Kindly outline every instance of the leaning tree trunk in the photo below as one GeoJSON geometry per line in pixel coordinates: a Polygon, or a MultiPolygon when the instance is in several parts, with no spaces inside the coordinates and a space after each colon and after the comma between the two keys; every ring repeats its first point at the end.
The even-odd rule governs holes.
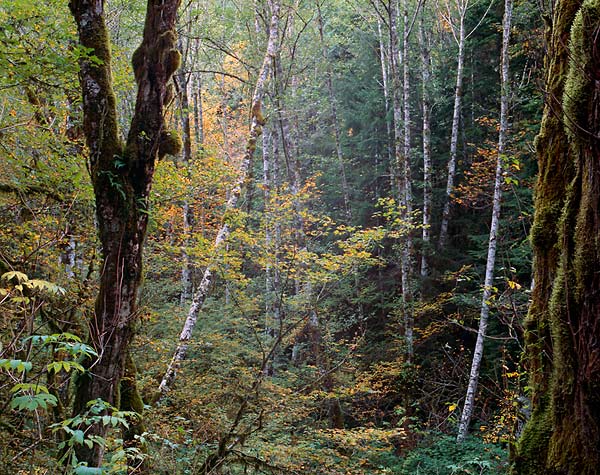
{"type": "MultiPolygon", "coordinates": [[[[180,61],[180,54],[176,48],[175,21],[179,0],[148,0],[142,44],[134,53],[133,64],[138,91],[135,110],[126,144],[121,141],[118,129],[115,97],[112,86],[110,40],[104,17],[104,0],[71,0],[69,6],[76,22],[81,45],[91,51],[101,61],[90,61],[86,56],[80,60],[80,80],[83,98],[84,130],[89,151],[89,160],[96,205],[98,225],[103,259],[99,292],[96,302],[94,315],[89,323],[90,339],[99,356],[97,360],[88,365],[86,373],[78,379],[74,409],[81,412],[88,401],[99,398],[115,406],[119,405],[119,387],[137,315],[137,296],[142,274],[142,249],[148,221],[148,203],[156,158],[161,155],[177,152],[180,147],[179,137],[165,129],[164,112],[172,93],[168,84],[180,61]]],[[[91,450],[84,446],[77,451],[78,458],[93,466],[101,466],[104,451],[101,445],[94,445],[91,450]]],[[[99,425],[92,428],[94,434],[104,436],[107,428],[99,425]]]]}
{"type": "MultiPolygon", "coordinates": [[[[262,113],[262,102],[265,91],[265,84],[277,55],[279,32],[279,15],[280,7],[278,1],[272,1],[272,14],[269,29],[269,37],[263,62],[259,72],[252,100],[250,117],[251,123],[247,141],[245,153],[243,158],[238,181],[235,186],[230,192],[226,207],[226,212],[235,209],[248,175],[258,139],[262,131],[262,127],[265,123],[262,113]]],[[[213,272],[210,264],[205,270],[203,277],[193,297],[184,326],[181,332],[178,345],[158,388],[162,396],[169,391],[175,379],[179,364],[184,360],[187,354],[188,344],[198,319],[199,313],[208,295],[213,279],[213,272]]],[[[225,242],[231,230],[226,222],[219,231],[215,239],[214,248],[220,248],[225,242]]]]}
{"type": "Polygon", "coordinates": [[[600,295],[600,243],[598,239],[600,224],[599,204],[600,197],[600,52],[598,48],[600,29],[600,0],[561,0],[556,3],[553,18],[553,29],[548,31],[549,54],[546,65],[546,82],[547,102],[537,145],[540,173],[536,191],[536,211],[533,229],[535,285],[532,304],[526,325],[527,335],[526,362],[531,375],[532,399],[532,415],[524,430],[516,451],[513,473],[521,475],[545,474],[552,475],[597,475],[600,464],[600,295]]]}
{"type": "Polygon", "coordinates": [[[510,32],[512,17],[512,0],[505,0],[505,7],[503,23],[503,38],[501,54],[501,107],[497,162],[496,171],[491,223],[490,228],[487,259],[478,333],[472,363],[467,391],[459,426],[457,438],[458,443],[462,442],[468,434],[468,430],[472,415],[479,378],[490,309],[489,303],[492,295],[496,257],[497,239],[499,229],[502,194],[502,187],[504,183],[504,163],[507,138],[509,113],[509,54],[510,32]]]}

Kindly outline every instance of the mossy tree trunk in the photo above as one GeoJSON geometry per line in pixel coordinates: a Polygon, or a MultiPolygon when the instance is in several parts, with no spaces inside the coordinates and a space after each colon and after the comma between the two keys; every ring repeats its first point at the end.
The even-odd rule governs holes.
{"type": "Polygon", "coordinates": [[[600,230],[600,95],[600,0],[563,0],[557,2],[548,36],[549,53],[546,65],[546,90],[548,95],[541,130],[537,140],[540,175],[536,190],[536,211],[532,237],[535,255],[535,285],[532,304],[526,324],[527,336],[526,362],[531,375],[532,397],[532,415],[516,448],[513,470],[514,474],[585,475],[597,474],[600,461],[600,296],[600,242],[598,238],[600,230]]]}
{"type": "MultiPolygon", "coordinates": [[[[176,136],[165,129],[164,112],[172,94],[169,81],[179,64],[180,54],[176,49],[175,19],[180,0],[148,0],[142,44],[132,57],[138,90],[135,111],[126,143],[121,140],[118,128],[115,97],[112,86],[110,40],[104,17],[104,0],[70,0],[69,6],[77,25],[80,43],[92,56],[80,60],[80,79],[83,100],[84,130],[89,151],[89,163],[95,196],[98,225],[103,257],[99,290],[94,313],[89,322],[90,339],[99,356],[97,360],[89,364],[85,375],[79,379],[76,392],[75,411],[81,411],[89,400],[100,398],[115,406],[120,404],[119,386],[125,369],[125,362],[137,317],[137,295],[142,275],[142,249],[148,221],[148,200],[157,156],[176,152],[181,144],[176,136]]],[[[92,466],[100,466],[104,450],[95,444],[92,450],[85,447],[78,451],[78,458],[92,466]]],[[[93,432],[102,437],[105,433],[105,427],[94,427],[93,432]]]]}

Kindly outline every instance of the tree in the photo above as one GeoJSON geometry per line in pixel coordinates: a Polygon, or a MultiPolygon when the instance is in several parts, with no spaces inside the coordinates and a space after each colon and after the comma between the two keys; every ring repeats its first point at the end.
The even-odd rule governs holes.
{"type": "Polygon", "coordinates": [[[472,363],[467,392],[459,426],[457,441],[462,443],[468,432],[468,428],[472,415],[479,377],[480,367],[483,355],[485,337],[488,323],[494,278],[494,271],[496,260],[497,240],[500,223],[500,216],[502,196],[502,188],[504,184],[504,166],[509,119],[509,96],[510,92],[509,73],[509,47],[513,5],[511,0],[505,0],[503,24],[503,37],[501,55],[501,102],[500,125],[493,201],[485,276],[482,299],[478,333],[472,363]]]}
{"type": "MultiPolygon", "coordinates": [[[[156,160],[164,155],[177,153],[182,145],[176,133],[166,130],[164,114],[173,94],[169,81],[179,65],[181,56],[176,47],[175,21],[179,0],[148,0],[142,43],[133,56],[133,68],[138,89],[135,110],[126,142],[120,139],[115,98],[112,83],[110,41],[105,19],[103,0],[71,0],[69,6],[76,23],[81,46],[90,53],[80,59],[80,80],[83,102],[83,126],[89,153],[88,159],[94,191],[103,262],[95,311],[89,323],[89,337],[99,357],[86,367],[86,374],[78,380],[75,411],[83,411],[89,401],[99,398],[114,406],[129,407],[132,401],[119,400],[119,389],[137,316],[137,296],[142,276],[142,250],[148,222],[148,202],[156,160]]],[[[78,458],[95,467],[102,465],[103,445],[97,444],[90,448],[83,446],[78,452],[78,458]]],[[[106,427],[96,424],[92,431],[101,436],[106,433],[106,427]]]]}
{"type": "Polygon", "coordinates": [[[458,47],[456,80],[450,146],[450,157],[448,163],[448,172],[442,219],[440,227],[439,244],[440,249],[444,249],[447,243],[448,235],[448,228],[451,214],[452,196],[455,184],[458,147],[458,138],[463,95],[464,67],[466,42],[486,16],[493,2],[491,2],[488,8],[479,22],[469,33],[465,32],[468,11],[471,5],[469,0],[454,0],[454,5],[450,5],[449,1],[445,1],[446,12],[441,14],[449,26],[458,47]],[[454,24],[458,20],[458,25],[454,24]]]}
{"type": "Polygon", "coordinates": [[[537,139],[537,149],[540,172],[536,190],[536,211],[531,237],[534,248],[534,272],[535,284],[530,311],[526,323],[526,362],[530,375],[532,415],[517,446],[513,470],[514,474],[596,474],[600,460],[600,362],[598,344],[600,337],[600,282],[597,270],[600,263],[600,250],[597,238],[600,220],[597,210],[600,185],[598,157],[600,152],[599,132],[600,128],[597,78],[600,73],[600,58],[597,51],[597,36],[600,29],[600,0],[560,0],[555,5],[551,26],[547,31],[548,55],[546,59],[546,103],[540,132],[537,139]]]}
{"type": "MultiPolygon", "coordinates": [[[[234,188],[230,193],[226,206],[226,211],[234,210],[247,180],[249,171],[251,167],[258,139],[265,123],[262,113],[262,103],[265,92],[265,84],[271,72],[278,49],[280,3],[276,0],[270,2],[271,12],[271,19],[269,25],[269,35],[265,53],[261,67],[258,74],[251,104],[250,117],[251,122],[244,156],[242,161],[239,178],[234,188]]],[[[184,326],[179,338],[179,343],[159,386],[159,391],[163,394],[169,391],[175,379],[178,366],[186,357],[188,344],[197,321],[199,313],[208,295],[213,279],[213,270],[209,264],[205,270],[201,281],[193,297],[184,326]]],[[[225,242],[230,232],[229,225],[225,222],[217,234],[214,244],[215,249],[221,247],[225,242]]]]}

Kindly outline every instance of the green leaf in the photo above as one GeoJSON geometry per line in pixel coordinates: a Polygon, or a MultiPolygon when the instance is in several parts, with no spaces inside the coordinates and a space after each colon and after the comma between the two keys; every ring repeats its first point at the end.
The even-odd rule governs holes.
{"type": "Polygon", "coordinates": [[[44,393],[39,393],[41,394],[19,396],[12,399],[10,406],[12,409],[33,411],[39,408],[47,409],[48,405],[52,406],[56,406],[58,401],[56,397],[52,395],[44,393]]]}
{"type": "Polygon", "coordinates": [[[0,359],[0,368],[7,370],[15,370],[21,372],[21,373],[26,372],[31,370],[33,366],[31,362],[19,360],[0,359]]]}
{"type": "Polygon", "coordinates": [[[62,370],[69,373],[73,369],[77,371],[83,372],[85,371],[83,367],[80,363],[73,361],[55,361],[48,364],[47,367],[47,371],[49,372],[53,371],[57,373],[62,370]]]}
{"type": "Polygon", "coordinates": [[[3,274],[0,278],[1,280],[8,281],[13,281],[13,280],[19,283],[30,281],[27,275],[21,272],[15,271],[11,271],[3,274]]]}
{"type": "Polygon", "coordinates": [[[104,469],[100,468],[91,467],[83,466],[79,466],[75,468],[74,473],[77,475],[100,475],[104,473],[104,469]]]}
{"type": "Polygon", "coordinates": [[[81,430],[75,430],[72,435],[72,440],[76,443],[80,445],[82,445],[84,441],[85,435],[83,431],[81,430]]]}
{"type": "Polygon", "coordinates": [[[36,383],[19,383],[14,385],[10,390],[14,393],[20,391],[33,391],[35,394],[44,393],[48,394],[49,392],[48,388],[45,385],[36,383]]]}

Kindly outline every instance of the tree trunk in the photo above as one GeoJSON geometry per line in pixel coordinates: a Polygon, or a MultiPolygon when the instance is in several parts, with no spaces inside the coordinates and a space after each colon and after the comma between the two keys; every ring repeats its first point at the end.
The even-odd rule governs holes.
{"type": "MultiPolygon", "coordinates": [[[[235,209],[248,175],[258,139],[261,133],[264,122],[261,107],[265,89],[265,84],[277,55],[279,32],[279,3],[274,0],[272,7],[272,13],[269,30],[269,37],[263,62],[258,75],[251,105],[251,123],[245,153],[243,158],[238,181],[230,193],[226,206],[226,211],[235,209]]],[[[208,295],[213,279],[212,270],[210,264],[206,269],[192,300],[184,326],[180,335],[178,346],[161,382],[159,388],[161,395],[169,391],[175,379],[178,366],[186,357],[188,344],[197,321],[199,313],[208,295]]],[[[215,239],[214,247],[218,248],[223,245],[230,233],[229,227],[226,222],[219,231],[215,239]]]]}
{"type": "Polygon", "coordinates": [[[388,69],[385,52],[388,48],[386,46],[383,38],[381,25],[382,21],[379,17],[377,18],[378,24],[379,49],[382,77],[382,87],[384,96],[385,110],[386,117],[385,118],[387,136],[386,149],[388,157],[388,162],[392,168],[393,166],[393,156],[394,158],[393,147],[391,146],[392,140],[392,132],[389,117],[390,109],[389,88],[388,69]]]}
{"type": "Polygon", "coordinates": [[[466,397],[458,429],[457,442],[462,442],[468,434],[469,425],[472,415],[479,377],[489,316],[490,302],[492,295],[497,244],[497,238],[499,226],[502,195],[502,188],[504,180],[504,170],[503,163],[505,159],[505,155],[508,127],[510,81],[509,80],[509,54],[510,32],[512,17],[512,0],[505,0],[505,7],[503,23],[503,38],[501,54],[501,107],[497,162],[492,212],[484,286],[482,300],[478,333],[472,363],[466,397]]]}
{"type": "Polygon", "coordinates": [[[422,104],[423,104],[422,127],[423,163],[423,204],[422,227],[422,244],[420,273],[423,278],[427,277],[429,273],[429,266],[428,257],[430,250],[430,234],[432,199],[432,169],[431,146],[431,99],[429,91],[431,61],[429,51],[429,46],[423,23],[423,15],[420,21],[419,36],[421,48],[422,104]]]}
{"type": "MultiPolygon", "coordinates": [[[[398,202],[400,213],[405,229],[405,235],[401,237],[401,255],[400,259],[402,294],[402,310],[403,316],[407,359],[411,361],[413,354],[413,330],[414,320],[412,306],[411,257],[412,245],[412,239],[409,222],[412,217],[412,194],[410,182],[410,159],[407,155],[410,151],[410,138],[407,134],[406,123],[403,128],[403,120],[410,119],[410,116],[405,109],[403,116],[403,105],[408,108],[407,102],[409,93],[400,83],[400,63],[407,61],[403,54],[407,52],[407,14],[404,15],[404,20],[405,31],[402,50],[399,49],[399,38],[397,25],[399,9],[398,0],[393,0],[390,5],[390,40],[392,84],[392,103],[394,114],[395,171],[398,202]]],[[[407,71],[403,72],[405,81],[407,78],[407,71]]]]}
{"type": "Polygon", "coordinates": [[[439,245],[440,249],[444,249],[447,243],[449,222],[450,218],[452,202],[452,194],[455,184],[458,141],[462,101],[465,51],[465,28],[466,4],[469,3],[464,1],[465,5],[459,5],[459,28],[457,42],[458,42],[457,71],[454,102],[452,126],[451,131],[450,156],[448,164],[448,172],[445,199],[440,230],[439,241],[439,245]]]}
{"type": "MultiPolygon", "coordinates": [[[[164,110],[171,94],[168,82],[179,65],[180,54],[176,49],[175,21],[179,0],[162,1],[149,0],[142,43],[132,57],[138,90],[135,110],[126,144],[122,143],[118,131],[115,96],[112,87],[110,41],[104,18],[104,0],[71,0],[69,6],[77,25],[80,43],[102,61],[100,65],[85,58],[80,61],[80,81],[82,89],[84,117],[84,130],[89,151],[90,170],[96,202],[98,224],[103,260],[99,293],[96,300],[95,313],[89,324],[90,339],[99,356],[97,360],[88,364],[86,373],[79,378],[76,391],[75,412],[83,411],[88,401],[99,398],[115,406],[119,405],[119,385],[124,372],[124,364],[137,316],[137,296],[142,274],[142,249],[148,221],[148,202],[156,158],[167,153],[177,153],[181,143],[176,136],[165,129],[164,110]]],[[[104,449],[99,445],[94,445],[92,449],[82,446],[77,451],[78,459],[96,467],[101,465],[104,449]]],[[[91,428],[94,434],[104,437],[107,427],[98,425],[91,428]]]]}
{"type": "Polygon", "coordinates": [[[536,210],[532,234],[535,285],[530,312],[526,324],[526,364],[531,375],[532,399],[532,414],[519,441],[514,459],[513,473],[523,475],[542,473],[550,475],[597,475],[600,462],[600,319],[600,245],[597,238],[600,227],[598,204],[600,200],[600,82],[600,56],[598,52],[598,35],[600,31],[600,0],[561,0],[556,3],[551,29],[548,33],[549,54],[546,60],[546,91],[548,95],[540,132],[536,141],[540,171],[536,192],[536,210]]]}
{"type": "Polygon", "coordinates": [[[196,144],[200,152],[203,150],[204,142],[203,110],[202,97],[202,80],[199,72],[196,77],[196,81],[194,90],[193,95],[194,117],[194,125],[196,144]]]}
{"type": "MultiPolygon", "coordinates": [[[[182,62],[182,67],[176,75],[177,82],[179,89],[179,111],[181,120],[183,144],[182,157],[182,163],[187,179],[191,178],[190,170],[192,155],[192,137],[190,115],[189,88],[190,74],[183,70],[189,64],[189,58],[185,55],[182,62]]],[[[188,302],[192,294],[192,280],[193,266],[188,251],[191,235],[193,218],[192,209],[190,205],[190,199],[189,192],[186,192],[183,205],[183,235],[181,281],[182,289],[180,296],[180,304],[183,306],[188,302]]],[[[184,50],[182,43],[180,39],[179,44],[180,50],[184,50]]]]}

